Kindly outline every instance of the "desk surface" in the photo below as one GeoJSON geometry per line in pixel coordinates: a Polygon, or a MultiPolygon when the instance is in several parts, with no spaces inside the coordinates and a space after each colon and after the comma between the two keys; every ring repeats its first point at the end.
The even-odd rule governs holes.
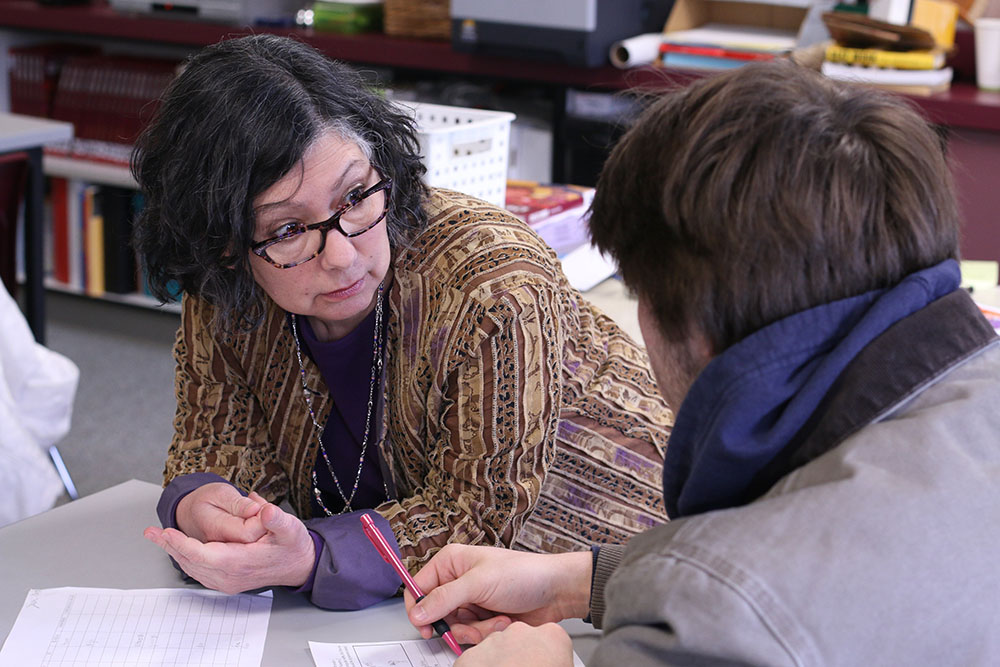
{"type": "MultiPolygon", "coordinates": [[[[71,586],[135,589],[197,587],[184,582],[160,549],[142,537],[144,527],[156,523],[155,506],[161,487],[150,483],[133,480],[0,529],[0,637],[6,638],[16,619],[29,589],[71,586]]],[[[332,612],[316,608],[301,595],[276,587],[262,663],[262,667],[314,667],[307,641],[331,642],[418,639],[420,634],[407,621],[400,597],[357,612],[332,612]]],[[[586,661],[596,641],[596,630],[579,620],[563,623],[574,638],[575,651],[586,661]]]]}
{"type": "Polygon", "coordinates": [[[973,290],[972,295],[973,299],[985,305],[997,307],[1000,307],[1000,286],[990,287],[992,288],[973,290]]]}
{"type": "Polygon", "coordinates": [[[0,113],[0,153],[5,153],[40,147],[48,144],[71,139],[73,135],[73,124],[11,113],[0,113]]]}

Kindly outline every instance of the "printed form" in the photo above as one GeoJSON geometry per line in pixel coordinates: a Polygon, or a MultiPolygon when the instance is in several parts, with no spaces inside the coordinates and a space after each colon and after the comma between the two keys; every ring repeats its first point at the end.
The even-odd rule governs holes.
{"type": "Polygon", "coordinates": [[[229,595],[207,590],[163,589],[129,590],[67,587],[62,588],[31,590],[0,653],[0,667],[152,667],[156,666],[225,667],[260,667],[272,601],[272,593],[229,595]]]}
{"type": "MultiPolygon", "coordinates": [[[[412,640],[358,643],[323,643],[310,641],[309,646],[316,667],[448,667],[454,664],[457,657],[441,638],[435,638],[428,640],[412,640]]],[[[574,667],[586,667],[579,657],[573,653],[574,667]]]]}

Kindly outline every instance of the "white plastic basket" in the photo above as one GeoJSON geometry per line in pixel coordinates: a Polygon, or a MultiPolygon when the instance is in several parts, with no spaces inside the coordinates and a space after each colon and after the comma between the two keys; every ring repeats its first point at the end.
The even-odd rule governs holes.
{"type": "Polygon", "coordinates": [[[421,154],[427,170],[424,179],[428,186],[453,189],[482,199],[501,207],[505,206],[510,127],[515,115],[507,112],[473,109],[407,101],[396,103],[413,113],[416,121],[421,154]]]}

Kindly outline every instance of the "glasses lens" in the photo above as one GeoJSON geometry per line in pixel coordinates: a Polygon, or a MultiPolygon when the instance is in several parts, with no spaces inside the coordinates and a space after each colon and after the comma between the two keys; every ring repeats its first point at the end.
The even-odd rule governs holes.
{"type": "Polygon", "coordinates": [[[281,240],[267,247],[266,251],[271,260],[281,265],[294,264],[309,259],[318,252],[322,241],[322,232],[318,230],[304,230],[281,240]]]}
{"type": "MultiPolygon", "coordinates": [[[[324,236],[328,232],[320,228],[308,230],[304,228],[300,232],[291,234],[267,247],[265,252],[274,263],[281,265],[295,265],[311,259],[319,252],[324,236]]],[[[356,200],[341,212],[339,219],[340,227],[345,234],[354,234],[367,229],[384,214],[386,207],[386,194],[384,188],[363,197],[364,191],[358,192],[356,200]]]]}
{"type": "Polygon", "coordinates": [[[368,227],[381,216],[385,208],[385,190],[380,190],[368,196],[361,199],[361,192],[357,201],[340,215],[340,225],[344,232],[348,234],[356,233],[368,227]]]}

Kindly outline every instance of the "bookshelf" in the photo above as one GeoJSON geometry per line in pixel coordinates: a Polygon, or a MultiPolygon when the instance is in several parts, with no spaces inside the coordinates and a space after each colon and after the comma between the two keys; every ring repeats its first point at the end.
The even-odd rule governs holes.
{"type": "Polygon", "coordinates": [[[47,176],[81,180],[91,182],[96,184],[135,189],[137,185],[127,167],[68,157],[45,155],[43,159],[43,171],[47,176]]]}
{"type": "MultiPolygon", "coordinates": [[[[93,4],[64,6],[41,5],[35,0],[0,0],[0,66],[6,64],[6,49],[11,45],[52,40],[77,41],[90,44],[115,44],[120,50],[144,52],[152,48],[180,55],[229,36],[265,31],[297,37],[335,58],[358,65],[380,67],[431,78],[455,75],[473,80],[537,84],[553,99],[553,147],[552,180],[559,183],[566,180],[565,110],[566,91],[571,88],[602,91],[660,90],[689,82],[703,73],[643,67],[624,71],[610,66],[591,68],[528,60],[453,52],[449,42],[373,34],[343,35],[298,28],[243,28],[224,24],[118,13],[97,0],[93,4]]],[[[908,98],[933,122],[943,127],[948,135],[963,218],[963,255],[970,259],[1000,259],[1000,236],[995,211],[1000,210],[1000,190],[994,186],[996,165],[1000,163],[1000,93],[980,92],[968,78],[957,77],[950,90],[932,96],[908,98]]],[[[46,174],[123,187],[135,187],[126,168],[65,158],[45,157],[44,166],[46,174]]],[[[971,40],[958,46],[960,50],[971,51],[971,40]]],[[[7,100],[0,96],[0,110],[7,100]]],[[[0,82],[0,93],[4,92],[5,82],[0,82]]]]}
{"type": "MultiPolygon", "coordinates": [[[[318,32],[310,28],[242,28],[224,24],[118,13],[105,5],[44,6],[33,0],[0,0],[0,29],[37,32],[44,36],[71,37],[166,45],[191,49],[213,43],[225,37],[263,31],[296,36],[335,58],[349,62],[436,74],[455,74],[477,79],[490,79],[547,84],[557,91],[570,87],[617,91],[633,89],[660,89],[701,76],[696,72],[643,67],[627,70],[606,66],[591,68],[554,63],[455,52],[448,41],[393,37],[382,34],[346,35],[318,32]]],[[[930,97],[910,98],[936,122],[950,127],[967,128],[1000,133],[1000,93],[980,92],[971,81],[958,80],[950,91],[930,97]]]]}
{"type": "MultiPolygon", "coordinates": [[[[170,303],[162,304],[154,298],[138,292],[122,294],[106,292],[97,298],[106,301],[174,313],[180,314],[182,308],[179,303],[170,303]]],[[[79,290],[54,279],[50,278],[44,278],[44,286],[46,290],[79,296],[89,296],[79,290]]]]}

